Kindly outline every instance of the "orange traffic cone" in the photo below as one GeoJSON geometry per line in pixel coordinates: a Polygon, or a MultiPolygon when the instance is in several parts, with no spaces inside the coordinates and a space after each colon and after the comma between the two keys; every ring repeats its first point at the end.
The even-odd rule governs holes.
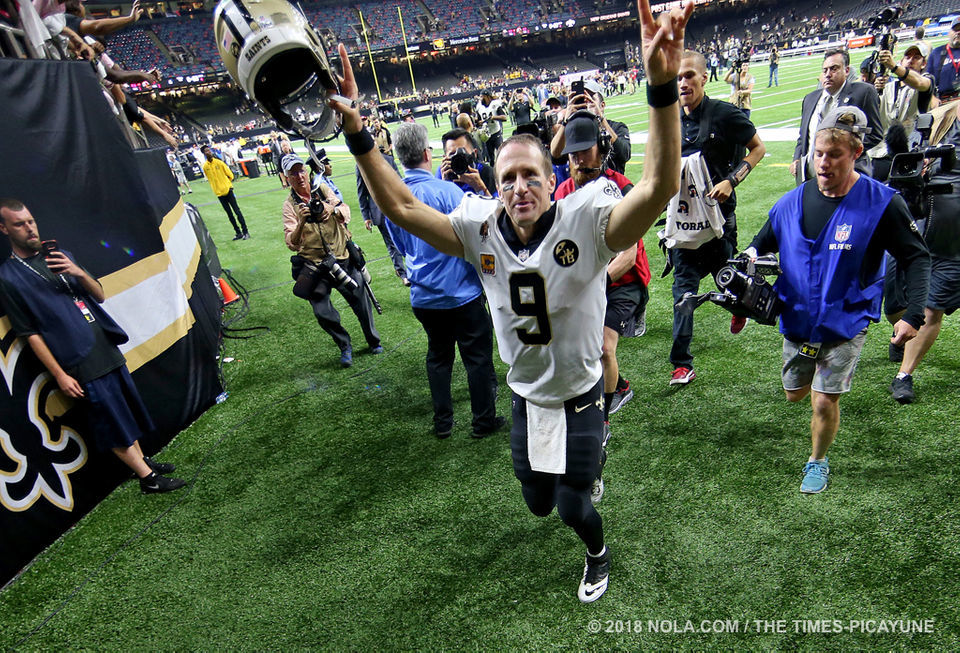
{"type": "Polygon", "coordinates": [[[240,299],[239,297],[221,276],[218,281],[223,298],[223,304],[228,305],[240,299]]]}

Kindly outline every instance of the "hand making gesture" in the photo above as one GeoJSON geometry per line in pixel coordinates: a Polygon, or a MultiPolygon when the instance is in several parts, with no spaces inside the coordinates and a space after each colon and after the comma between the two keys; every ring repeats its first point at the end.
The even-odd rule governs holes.
{"type": "Polygon", "coordinates": [[[652,16],[649,0],[638,0],[637,6],[641,25],[642,55],[649,85],[654,86],[663,84],[677,77],[684,48],[684,39],[685,27],[693,10],[693,2],[689,1],[682,7],[662,14],[656,19],[652,16]]]}
{"type": "MultiPolygon", "coordinates": [[[[347,134],[354,134],[360,132],[363,126],[359,110],[355,106],[358,95],[358,90],[347,51],[342,43],[337,46],[343,75],[336,75],[340,89],[340,95],[352,102],[349,106],[333,96],[328,100],[331,107],[342,116],[342,129],[347,134]]],[[[336,89],[330,89],[332,93],[336,93],[336,89]]]]}

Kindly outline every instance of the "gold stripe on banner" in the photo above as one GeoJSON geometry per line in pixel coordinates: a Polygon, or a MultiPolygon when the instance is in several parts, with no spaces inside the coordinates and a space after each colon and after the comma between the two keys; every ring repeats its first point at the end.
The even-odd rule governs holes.
{"type": "Polygon", "coordinates": [[[177,203],[166,215],[162,221],[159,229],[164,245],[168,242],[170,234],[181,218],[185,216],[185,209],[182,195],[177,203]]]}
{"type": "Polygon", "coordinates": [[[98,279],[104,290],[105,297],[108,299],[134,287],[142,282],[166,271],[172,262],[167,251],[164,250],[98,279]]]}
{"type": "MultiPolygon", "coordinates": [[[[167,271],[173,264],[170,254],[166,249],[99,279],[107,298],[115,296],[167,271]]],[[[150,338],[125,353],[128,369],[132,372],[156,357],[186,335],[196,320],[188,304],[185,312],[150,338]]],[[[172,231],[184,220],[189,220],[181,197],[176,204],[163,218],[159,230],[165,249],[168,245],[172,231]]],[[[192,284],[195,279],[201,256],[200,244],[195,240],[195,246],[186,270],[183,290],[188,301],[192,295],[192,284]]]]}
{"type": "MultiPolygon", "coordinates": [[[[166,270],[171,263],[169,253],[165,250],[149,256],[99,279],[100,283],[104,290],[106,298],[110,298],[137,285],[141,282],[166,270]]],[[[160,234],[165,248],[170,234],[179,221],[186,216],[182,198],[177,203],[165,216],[159,228],[160,234]]]]}
{"type": "Polygon", "coordinates": [[[125,353],[128,369],[131,373],[165,351],[180,339],[186,335],[195,322],[193,312],[189,310],[168,326],[148,340],[125,353]]]}

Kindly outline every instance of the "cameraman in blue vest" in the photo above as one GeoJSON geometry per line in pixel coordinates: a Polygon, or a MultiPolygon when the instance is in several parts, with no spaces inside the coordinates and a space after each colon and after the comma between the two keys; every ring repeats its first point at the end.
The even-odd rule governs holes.
{"type": "Polygon", "coordinates": [[[744,254],[754,258],[759,253],[779,252],[783,272],[774,286],[783,304],[780,331],[784,335],[782,381],[788,401],[798,402],[810,394],[813,413],[811,424],[812,454],[804,467],[800,491],[812,495],[827,488],[829,469],[827,451],[839,430],[839,399],[849,390],[870,321],[879,321],[884,275],[884,252],[889,251],[905,274],[908,308],[894,327],[893,345],[912,340],[923,323],[931,259],[903,198],[892,189],[853,169],[863,150],[862,135],[868,132],[866,115],[856,107],[846,106],[830,111],[818,126],[814,146],[815,180],[809,180],[782,197],[771,210],[767,222],[744,254]]]}

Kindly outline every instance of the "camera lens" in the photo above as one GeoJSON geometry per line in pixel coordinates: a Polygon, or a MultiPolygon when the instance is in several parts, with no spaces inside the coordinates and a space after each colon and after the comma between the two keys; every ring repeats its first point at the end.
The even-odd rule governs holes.
{"type": "Polygon", "coordinates": [[[717,273],[716,280],[716,284],[721,288],[725,288],[732,282],[735,277],[735,271],[730,267],[724,267],[717,273]]]}

